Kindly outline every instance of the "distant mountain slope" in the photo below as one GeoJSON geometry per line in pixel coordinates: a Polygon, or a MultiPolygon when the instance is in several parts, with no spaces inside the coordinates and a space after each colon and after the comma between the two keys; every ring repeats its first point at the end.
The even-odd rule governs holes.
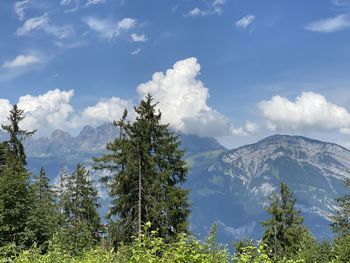
{"type": "MultiPolygon", "coordinates": [[[[220,241],[227,242],[245,237],[260,238],[262,230],[258,222],[268,217],[263,208],[268,204],[268,196],[277,190],[281,181],[287,183],[294,193],[297,199],[297,206],[302,209],[306,224],[309,225],[314,235],[321,239],[330,237],[328,216],[335,206],[334,199],[338,196],[344,194],[343,180],[350,175],[347,171],[350,167],[350,151],[336,144],[323,142],[299,136],[277,135],[268,137],[256,143],[231,150],[227,150],[212,138],[203,138],[193,135],[180,135],[182,146],[186,151],[186,159],[190,167],[190,172],[185,187],[190,188],[192,205],[191,228],[195,234],[205,235],[214,222],[218,223],[220,241]]],[[[57,130],[48,138],[32,139],[27,142],[26,146],[29,158],[29,169],[37,173],[42,164],[53,179],[63,165],[72,170],[77,162],[83,162],[88,165],[92,165],[92,156],[99,156],[105,152],[105,144],[115,138],[118,134],[117,129],[111,124],[105,124],[96,128],[86,126],[76,138],[61,130],[57,130]]]]}
{"type": "MultiPolygon", "coordinates": [[[[233,238],[252,237],[259,238],[262,230],[258,223],[267,216],[263,209],[268,203],[268,196],[277,190],[280,182],[285,182],[293,191],[297,199],[297,206],[302,209],[306,224],[310,226],[314,234],[319,238],[326,238],[330,236],[327,217],[335,206],[334,199],[345,192],[342,181],[350,175],[347,171],[350,167],[350,151],[336,144],[327,143],[298,136],[276,135],[264,139],[254,144],[244,146],[222,153],[206,167],[194,163],[189,183],[192,187],[192,200],[194,204],[192,217],[194,232],[205,233],[213,221],[218,221],[224,240],[229,241],[233,238]]],[[[199,160],[203,164],[205,157],[199,160]]]]}

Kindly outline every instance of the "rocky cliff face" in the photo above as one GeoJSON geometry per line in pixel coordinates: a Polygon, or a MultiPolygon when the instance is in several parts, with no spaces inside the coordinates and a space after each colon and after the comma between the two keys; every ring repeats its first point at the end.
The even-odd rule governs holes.
{"type": "MultiPolygon", "coordinates": [[[[194,202],[193,216],[194,226],[204,225],[207,229],[212,221],[217,221],[221,226],[222,234],[234,238],[239,238],[252,236],[258,238],[262,230],[259,225],[259,221],[263,220],[267,216],[263,209],[268,203],[268,196],[277,191],[281,181],[286,182],[297,198],[297,207],[301,208],[306,222],[311,228],[316,236],[320,238],[326,238],[330,236],[328,217],[335,207],[335,197],[344,194],[346,190],[343,186],[343,180],[349,176],[348,170],[350,166],[350,151],[336,144],[327,143],[298,136],[275,135],[264,139],[254,144],[248,145],[222,153],[208,161],[208,157],[199,157],[197,163],[202,162],[207,159],[207,166],[199,168],[194,160],[192,171],[191,183],[193,187],[192,198],[194,202]]],[[[205,232],[199,228],[197,232],[205,232]]]]}

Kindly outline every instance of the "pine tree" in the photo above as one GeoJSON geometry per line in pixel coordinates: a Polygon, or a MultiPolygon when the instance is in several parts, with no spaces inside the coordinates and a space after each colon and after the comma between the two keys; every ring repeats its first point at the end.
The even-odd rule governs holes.
{"type": "Polygon", "coordinates": [[[26,237],[25,233],[26,221],[28,218],[31,201],[29,187],[29,175],[25,168],[26,162],[26,158],[23,145],[22,143],[25,138],[33,134],[35,131],[30,132],[19,128],[20,122],[24,118],[22,110],[18,109],[15,104],[10,112],[9,120],[10,124],[1,126],[9,135],[9,140],[3,143],[2,152],[2,159],[3,165],[0,178],[0,245],[8,243],[14,243],[20,246],[26,246],[26,237]]]}
{"type": "MultiPolygon", "coordinates": [[[[334,232],[338,234],[340,236],[350,236],[350,193],[336,199],[338,206],[336,213],[332,218],[332,222],[331,226],[334,232]]],[[[345,185],[350,188],[350,179],[345,180],[345,185]]]]}
{"type": "Polygon", "coordinates": [[[35,242],[43,251],[47,250],[49,241],[57,230],[58,222],[59,219],[58,208],[56,204],[56,198],[51,186],[49,184],[49,180],[46,175],[45,171],[43,167],[41,167],[40,172],[38,176],[34,176],[33,180],[33,184],[31,186],[32,204],[30,208],[28,219],[26,223],[26,232],[28,243],[35,242]]]}
{"type": "Polygon", "coordinates": [[[89,177],[89,173],[82,164],[78,164],[73,174],[68,178],[68,182],[67,189],[70,199],[70,204],[65,208],[69,210],[65,213],[69,216],[69,220],[75,225],[76,225],[83,221],[88,222],[91,227],[91,230],[95,232],[99,229],[100,225],[100,219],[97,210],[99,206],[98,199],[98,193],[89,177]]]}
{"type": "Polygon", "coordinates": [[[274,260],[286,258],[292,258],[296,256],[301,249],[305,249],[305,244],[313,244],[314,241],[310,234],[308,229],[303,224],[303,218],[301,215],[301,211],[295,209],[295,204],[296,200],[293,195],[289,190],[286,184],[281,183],[280,187],[280,191],[278,195],[276,194],[270,198],[270,204],[266,210],[272,217],[268,220],[261,223],[266,229],[263,235],[263,241],[267,247],[267,251],[272,259],[274,260]]]}
{"type": "MultiPolygon", "coordinates": [[[[89,177],[89,173],[82,164],[78,164],[75,171],[67,177],[60,196],[61,212],[61,228],[56,236],[61,247],[73,254],[78,254],[96,244],[99,239],[100,221],[99,215],[97,210],[99,206],[98,199],[98,193],[89,177]]],[[[64,179],[65,176],[61,177],[64,179]]]]}
{"type": "Polygon", "coordinates": [[[2,125],[2,129],[9,134],[9,140],[5,142],[7,149],[7,154],[6,158],[8,158],[7,165],[11,165],[14,171],[23,171],[26,164],[26,155],[24,150],[23,141],[30,136],[34,134],[37,130],[31,131],[24,130],[19,127],[19,124],[24,118],[23,110],[19,109],[16,104],[15,104],[11,110],[8,119],[11,123],[7,125],[2,125]]]}
{"type": "Polygon", "coordinates": [[[153,229],[157,229],[160,236],[169,239],[181,232],[186,232],[188,225],[187,219],[189,214],[188,190],[182,189],[180,185],[185,182],[188,169],[183,157],[184,151],[180,149],[180,141],[169,129],[168,125],[161,124],[161,113],[156,111],[156,105],[149,94],[135,109],[137,117],[133,123],[126,121],[127,113],[126,111],[120,121],[113,123],[120,128],[120,135],[114,142],[107,144],[107,149],[111,152],[100,158],[95,158],[97,169],[107,169],[111,172],[112,176],[105,178],[112,199],[111,217],[117,217],[116,229],[117,241],[130,242],[132,235],[140,235],[142,225],[149,221],[153,229]]]}

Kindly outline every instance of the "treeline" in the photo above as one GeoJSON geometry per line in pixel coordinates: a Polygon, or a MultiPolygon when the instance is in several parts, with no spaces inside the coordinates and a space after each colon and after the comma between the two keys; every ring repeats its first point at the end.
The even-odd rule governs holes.
{"type": "MultiPolygon", "coordinates": [[[[336,236],[332,242],[317,242],[303,222],[301,211],[295,208],[295,199],[286,185],[281,183],[279,192],[270,197],[270,204],[266,211],[271,215],[270,219],[260,223],[266,229],[260,241],[245,240],[235,243],[235,255],[230,255],[229,248],[216,243],[216,226],[214,225],[206,241],[201,242],[194,238],[189,231],[188,218],[190,214],[189,191],[182,187],[188,171],[180,141],[176,135],[170,131],[168,125],[161,124],[161,114],[156,108],[151,96],[147,96],[135,109],[136,117],[135,121],[129,121],[127,110],[122,118],[114,123],[119,129],[119,136],[106,146],[109,153],[94,159],[94,168],[107,188],[111,203],[107,217],[107,224],[102,225],[98,211],[99,205],[96,184],[83,164],[78,164],[72,173],[62,169],[55,184],[50,183],[43,167],[38,175],[32,175],[26,168],[26,158],[23,141],[36,132],[21,129],[20,124],[24,117],[23,111],[14,105],[10,112],[7,125],[2,125],[2,129],[8,134],[8,140],[0,144],[0,262],[7,262],[350,262],[350,194],[337,199],[339,208],[332,218],[332,227],[336,236]]],[[[350,187],[350,181],[345,183],[350,187]]]]}

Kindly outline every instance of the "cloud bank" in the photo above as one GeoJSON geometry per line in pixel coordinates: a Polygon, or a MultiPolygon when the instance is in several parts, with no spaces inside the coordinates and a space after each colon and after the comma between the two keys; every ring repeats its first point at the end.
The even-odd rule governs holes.
{"type": "MultiPolygon", "coordinates": [[[[195,134],[201,136],[212,136],[217,137],[229,135],[248,135],[255,132],[258,128],[256,124],[248,121],[241,127],[234,127],[232,123],[227,117],[208,105],[209,94],[209,90],[198,78],[201,68],[196,58],[192,57],[177,62],[169,69],[165,73],[161,72],[154,73],[151,80],[138,86],[137,91],[140,99],[143,99],[145,95],[149,93],[154,97],[154,101],[158,102],[157,107],[161,110],[164,123],[169,123],[172,128],[187,134],[195,134]]],[[[26,117],[22,124],[23,128],[31,130],[37,129],[39,135],[48,135],[55,129],[59,128],[74,133],[78,132],[84,125],[97,125],[107,122],[111,122],[118,119],[122,116],[124,109],[128,109],[130,119],[134,119],[133,106],[138,103],[116,97],[100,99],[95,105],[89,106],[79,111],[75,110],[71,102],[74,95],[74,90],[65,90],[55,89],[40,95],[27,95],[19,97],[17,104],[20,108],[24,110],[26,117]]],[[[11,106],[10,102],[4,99],[0,99],[0,112],[3,117],[0,121],[4,122],[11,106]]]]}
{"type": "Polygon", "coordinates": [[[161,72],[154,73],[151,80],[138,86],[137,91],[141,99],[148,93],[152,95],[155,101],[159,102],[158,106],[163,114],[163,121],[169,124],[174,128],[185,133],[196,134],[202,136],[222,136],[232,134],[236,134],[243,135],[250,132],[245,127],[239,128],[234,128],[228,118],[209,106],[207,102],[209,95],[208,88],[197,78],[200,73],[200,66],[196,58],[192,57],[176,62],[171,69],[168,69],[165,73],[161,72]]]}
{"type": "MultiPolygon", "coordinates": [[[[107,99],[101,99],[96,105],[90,106],[80,111],[76,111],[71,103],[71,101],[74,95],[74,90],[62,91],[58,89],[50,90],[39,96],[27,95],[19,97],[17,104],[19,108],[24,110],[25,117],[22,123],[22,127],[29,130],[37,129],[39,135],[49,135],[53,130],[59,128],[74,133],[78,131],[85,125],[97,125],[115,120],[120,118],[125,108],[130,109],[132,108],[132,103],[115,97],[107,99]]],[[[6,123],[10,108],[12,107],[11,103],[5,99],[0,99],[0,123],[6,123]]]]}
{"type": "Polygon", "coordinates": [[[281,96],[273,96],[270,100],[259,102],[258,107],[262,115],[267,121],[268,125],[271,130],[292,131],[300,132],[301,131],[316,130],[321,131],[336,130],[345,133],[349,130],[350,132],[350,113],[345,108],[328,101],[324,96],[313,92],[304,92],[293,101],[281,96]]]}

